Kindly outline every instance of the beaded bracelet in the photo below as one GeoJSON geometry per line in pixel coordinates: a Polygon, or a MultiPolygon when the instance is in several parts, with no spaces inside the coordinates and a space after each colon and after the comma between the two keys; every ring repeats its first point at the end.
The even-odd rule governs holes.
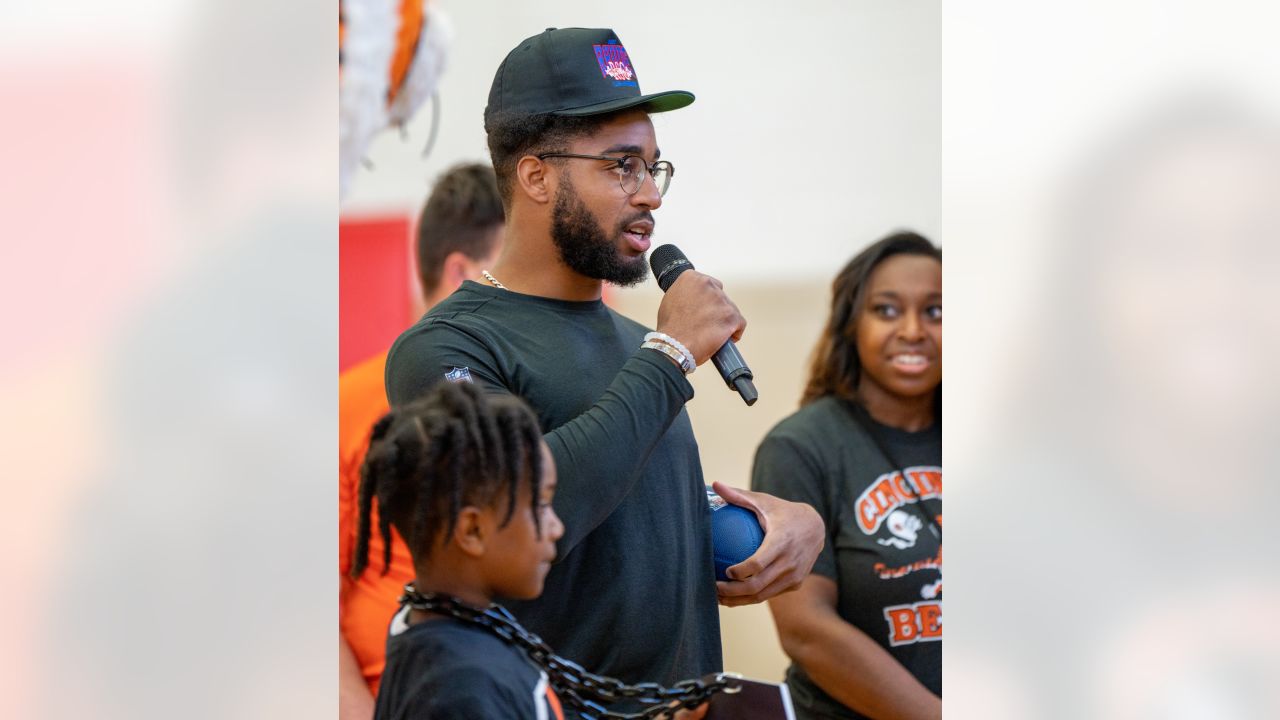
{"type": "Polygon", "coordinates": [[[673,347],[664,343],[653,341],[647,341],[642,344],[642,349],[649,349],[656,350],[664,354],[673,360],[685,375],[691,374],[692,370],[684,357],[673,347]]]}
{"type": "MultiPolygon", "coordinates": [[[[665,343],[676,349],[687,361],[687,367],[686,374],[691,373],[696,369],[697,364],[693,354],[689,351],[687,347],[674,338],[667,334],[655,331],[647,333],[644,337],[644,341],[649,342],[660,342],[665,343]]],[[[686,362],[681,362],[682,367],[686,366],[686,362]]]]}

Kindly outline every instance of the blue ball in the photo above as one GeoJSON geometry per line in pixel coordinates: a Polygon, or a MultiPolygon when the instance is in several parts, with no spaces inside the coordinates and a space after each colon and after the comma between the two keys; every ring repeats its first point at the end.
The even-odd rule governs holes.
{"type": "Polygon", "coordinates": [[[711,524],[715,573],[717,580],[726,581],[730,579],[725,573],[728,568],[745,560],[757,551],[764,539],[764,533],[754,513],[749,509],[729,504],[717,495],[709,491],[708,495],[712,511],[711,524]]]}

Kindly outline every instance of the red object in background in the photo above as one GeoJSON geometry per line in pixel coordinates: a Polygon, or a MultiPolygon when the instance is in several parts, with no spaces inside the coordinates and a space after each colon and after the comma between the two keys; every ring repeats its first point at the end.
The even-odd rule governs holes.
{"type": "Polygon", "coordinates": [[[389,214],[340,220],[339,315],[339,371],[386,350],[400,333],[414,322],[414,298],[417,292],[411,217],[389,214]]]}

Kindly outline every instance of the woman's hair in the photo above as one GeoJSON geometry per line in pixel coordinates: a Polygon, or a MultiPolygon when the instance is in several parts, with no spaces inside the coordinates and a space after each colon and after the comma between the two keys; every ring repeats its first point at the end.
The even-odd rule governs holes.
{"type": "MultiPolygon", "coordinates": [[[[509,523],[516,509],[519,484],[527,479],[532,491],[531,508],[536,509],[543,475],[541,448],[542,435],[537,419],[525,403],[514,396],[488,396],[470,383],[441,382],[422,398],[387,413],[372,428],[370,445],[361,473],[357,542],[350,574],[356,578],[367,568],[373,499],[378,499],[380,533],[384,542],[383,575],[390,566],[391,525],[403,536],[416,562],[424,561],[437,538],[452,533],[461,509],[466,506],[495,507],[505,495],[507,511],[502,524],[509,523]]],[[[542,532],[535,512],[535,527],[542,532]]]]}
{"type": "MultiPolygon", "coordinates": [[[[856,255],[838,274],[832,284],[832,311],[812,354],[810,374],[801,401],[801,407],[828,395],[856,401],[861,368],[857,350],[856,327],[859,311],[863,306],[867,282],[875,268],[888,257],[905,254],[927,256],[942,260],[942,251],[921,235],[908,231],[900,231],[883,238],[856,255]]],[[[940,385],[936,393],[940,399],[940,385]]]]}

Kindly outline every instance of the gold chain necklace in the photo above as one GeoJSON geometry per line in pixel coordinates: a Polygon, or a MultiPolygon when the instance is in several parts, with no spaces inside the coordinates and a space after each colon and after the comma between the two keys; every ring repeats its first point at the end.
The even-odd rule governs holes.
{"type": "Polygon", "coordinates": [[[501,289],[508,289],[491,274],[486,270],[482,270],[482,274],[485,279],[489,282],[496,288],[501,289]]]}

